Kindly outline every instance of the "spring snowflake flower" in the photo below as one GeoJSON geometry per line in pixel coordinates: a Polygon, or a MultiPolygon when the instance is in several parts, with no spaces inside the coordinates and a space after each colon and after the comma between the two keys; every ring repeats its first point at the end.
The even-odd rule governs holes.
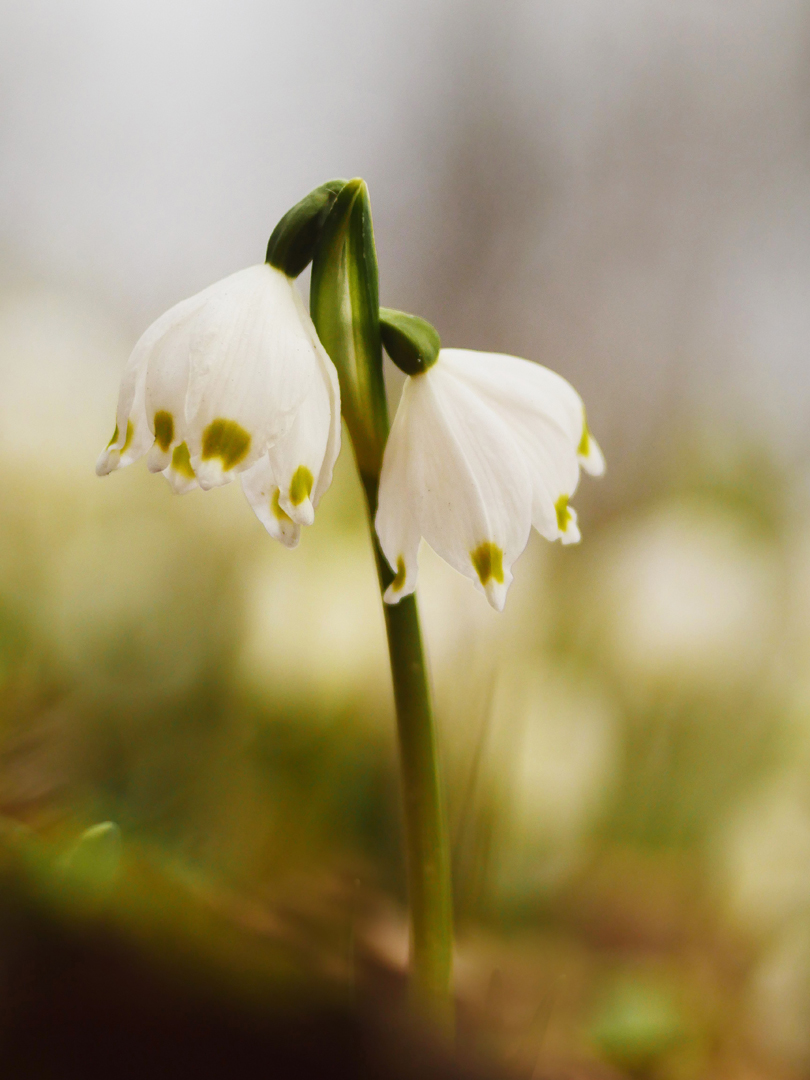
{"type": "Polygon", "coordinates": [[[312,523],[317,502],[328,487],[340,445],[340,402],[337,375],[290,276],[267,263],[246,268],[176,305],[155,322],[137,342],[122,377],[114,435],[99,459],[95,471],[103,476],[146,455],[149,469],[163,474],[178,494],[198,486],[205,490],[230,482],[239,473],[246,497],[269,533],[289,548],[298,542],[301,527],[312,523]]]}
{"type": "Polygon", "coordinates": [[[416,590],[417,556],[421,537],[457,571],[470,578],[495,609],[502,610],[510,583],[512,564],[526,547],[532,525],[546,538],[572,544],[580,539],[576,513],[568,503],[578,484],[580,466],[593,476],[604,472],[604,459],[587,426],[582,401],[566,379],[535,363],[510,356],[457,349],[441,349],[434,364],[407,378],[384,454],[375,524],[383,551],[397,575],[384,596],[392,604],[416,590]]]}

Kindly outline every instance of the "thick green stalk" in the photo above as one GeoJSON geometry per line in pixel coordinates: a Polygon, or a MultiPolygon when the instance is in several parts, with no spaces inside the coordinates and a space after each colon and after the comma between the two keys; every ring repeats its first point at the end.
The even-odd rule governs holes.
{"type": "MultiPolygon", "coordinates": [[[[444,1027],[452,1026],[451,984],[453,933],[449,846],[435,727],[416,597],[410,594],[395,605],[383,604],[397,717],[411,929],[412,996],[417,1007],[425,1006],[444,1027]]],[[[373,526],[377,503],[378,478],[363,477],[381,596],[395,576],[381,550],[373,526]]]]}
{"type": "MultiPolygon", "coordinates": [[[[398,728],[411,932],[411,983],[413,1003],[446,1028],[452,1025],[451,969],[452,965],[452,909],[449,853],[436,736],[415,595],[407,596],[396,605],[383,604],[388,641],[398,728]]],[[[343,187],[325,224],[313,260],[310,309],[319,337],[337,368],[341,390],[342,407],[365,491],[381,594],[395,577],[379,546],[374,528],[381,463],[389,427],[383,380],[376,255],[367,189],[362,180],[351,180],[343,187]]]]}

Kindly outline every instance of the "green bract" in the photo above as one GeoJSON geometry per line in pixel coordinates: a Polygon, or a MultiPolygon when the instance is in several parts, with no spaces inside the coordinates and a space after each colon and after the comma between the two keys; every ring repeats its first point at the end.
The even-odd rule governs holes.
{"type": "Polygon", "coordinates": [[[285,273],[289,277],[297,277],[311,261],[324,224],[345,182],[342,178],[326,182],[312,191],[284,215],[274,229],[267,246],[266,262],[285,273]]]}
{"type": "Polygon", "coordinates": [[[441,345],[441,341],[438,333],[432,325],[420,317],[388,308],[380,308],[380,322],[382,341],[385,348],[392,360],[402,371],[411,376],[421,374],[430,368],[437,361],[441,345]]]}

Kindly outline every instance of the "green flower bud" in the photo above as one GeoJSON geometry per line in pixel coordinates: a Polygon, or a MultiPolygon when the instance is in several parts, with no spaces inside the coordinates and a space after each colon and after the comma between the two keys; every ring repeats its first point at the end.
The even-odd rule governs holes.
{"type": "Polygon", "coordinates": [[[313,258],[310,298],[310,312],[321,342],[338,370],[342,411],[348,427],[360,471],[365,478],[379,476],[388,428],[388,419],[382,368],[382,350],[379,319],[378,272],[368,191],[363,179],[354,178],[342,188],[326,221],[313,258]]]}
{"type": "Polygon", "coordinates": [[[266,261],[272,266],[283,271],[289,278],[297,277],[311,261],[325,222],[345,182],[340,178],[325,183],[312,191],[284,215],[275,227],[268,243],[266,261]]]}
{"type": "Polygon", "coordinates": [[[441,341],[438,333],[433,326],[421,317],[386,308],[380,308],[380,325],[382,341],[386,351],[394,363],[405,373],[412,376],[420,374],[429,369],[437,360],[441,346],[441,341]]]}

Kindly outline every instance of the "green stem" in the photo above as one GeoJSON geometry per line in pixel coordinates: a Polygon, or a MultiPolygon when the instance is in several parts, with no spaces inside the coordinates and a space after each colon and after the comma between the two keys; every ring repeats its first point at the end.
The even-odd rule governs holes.
{"type": "MultiPolygon", "coordinates": [[[[411,986],[414,1003],[446,1028],[451,1026],[452,909],[448,841],[444,817],[436,738],[415,596],[405,597],[396,605],[383,604],[387,632],[398,726],[411,929],[411,986]]],[[[380,586],[383,594],[394,576],[378,544],[374,526],[381,466],[389,427],[383,371],[377,259],[367,186],[357,177],[341,186],[315,244],[310,289],[310,312],[319,337],[337,369],[340,384],[342,413],[350,434],[360,475],[363,479],[380,586]]],[[[325,185],[300,205],[309,213],[332,195],[332,187],[325,185]]]]}
{"type": "MultiPolygon", "coordinates": [[[[411,993],[414,1004],[447,1029],[452,1027],[451,979],[453,936],[449,844],[445,818],[436,733],[416,599],[413,594],[392,605],[383,603],[397,717],[411,930],[411,993]]],[[[379,546],[373,524],[377,506],[378,478],[363,476],[381,595],[395,577],[379,546]]]]}

